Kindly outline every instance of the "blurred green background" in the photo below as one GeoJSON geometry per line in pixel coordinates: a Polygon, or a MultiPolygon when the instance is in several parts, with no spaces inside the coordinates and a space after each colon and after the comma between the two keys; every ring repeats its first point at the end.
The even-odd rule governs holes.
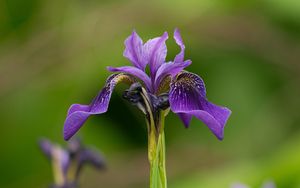
{"type": "MultiPolygon", "coordinates": [[[[144,40],[161,35],[166,30],[171,36],[175,27],[180,29],[186,45],[186,58],[191,59],[194,63],[187,69],[202,76],[206,83],[208,98],[214,103],[228,107],[233,111],[225,130],[225,138],[222,142],[218,141],[200,121],[193,118],[190,129],[185,129],[175,114],[170,114],[166,120],[167,164],[169,188],[226,188],[235,182],[242,182],[258,188],[264,180],[274,180],[279,188],[300,188],[300,0],[254,0],[250,1],[226,0],[192,0],[188,1],[170,0],[161,1],[81,0],[0,0],[0,142],[1,146],[0,161],[0,187],[9,188],[29,187],[34,188],[46,187],[53,179],[50,165],[37,146],[37,140],[41,137],[47,137],[57,143],[66,144],[62,138],[63,123],[69,105],[73,103],[88,104],[101,88],[109,74],[105,67],[110,65],[117,66],[131,64],[122,56],[124,39],[135,29],[144,40]]],[[[137,188],[148,187],[148,172],[146,127],[142,114],[121,97],[124,86],[119,86],[113,95],[108,113],[90,118],[79,134],[86,144],[99,148],[105,155],[108,167],[107,171],[97,172],[91,168],[85,168],[80,179],[81,187],[137,188]]],[[[180,50],[171,37],[168,41],[168,60],[172,60],[180,50]]]]}

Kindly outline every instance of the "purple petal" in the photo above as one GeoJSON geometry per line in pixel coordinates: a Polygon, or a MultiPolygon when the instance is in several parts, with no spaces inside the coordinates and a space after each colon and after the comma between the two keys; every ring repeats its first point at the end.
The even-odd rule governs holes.
{"type": "Polygon", "coordinates": [[[52,158],[51,153],[52,148],[52,144],[49,140],[45,139],[41,139],[39,142],[39,145],[44,154],[50,159],[52,158]]]}
{"type": "Polygon", "coordinates": [[[72,104],[68,111],[67,116],[68,116],[73,113],[77,111],[88,111],[90,107],[89,105],[74,104],[72,104]]]}
{"type": "Polygon", "coordinates": [[[88,149],[82,149],[78,154],[77,158],[78,156],[77,166],[78,164],[75,174],[76,172],[76,175],[77,179],[82,169],[85,164],[89,164],[98,169],[102,169],[105,168],[105,165],[103,157],[98,153],[95,151],[88,149]]]}
{"type": "Polygon", "coordinates": [[[207,101],[205,88],[203,80],[197,75],[192,73],[184,72],[177,76],[176,80],[171,83],[171,88],[169,94],[169,99],[171,110],[176,113],[180,113],[180,116],[184,123],[187,127],[190,120],[190,115],[194,116],[199,119],[208,126],[209,129],[216,135],[218,139],[222,140],[225,124],[231,113],[229,109],[215,105],[207,101]],[[181,114],[187,114],[184,116],[181,114]]]}
{"type": "Polygon", "coordinates": [[[108,78],[104,87],[99,93],[90,105],[80,105],[78,104],[72,105],[68,111],[68,114],[64,124],[64,138],[65,140],[69,140],[80,128],[83,125],[90,115],[97,114],[105,113],[107,111],[112,92],[115,86],[120,82],[124,81],[128,81],[133,82],[133,79],[127,75],[122,73],[120,74],[114,74],[112,75],[108,78]]]}
{"type": "Polygon", "coordinates": [[[165,61],[166,56],[167,52],[167,48],[165,42],[168,38],[168,33],[166,32],[160,37],[148,40],[144,45],[145,61],[146,59],[148,63],[149,61],[150,73],[152,78],[154,78],[157,70],[165,61]]]}
{"type": "Polygon", "coordinates": [[[120,72],[127,73],[138,78],[143,81],[146,86],[147,87],[149,91],[150,91],[154,90],[152,88],[151,81],[148,75],[143,71],[135,67],[129,66],[124,66],[122,67],[107,67],[108,70],[112,72],[120,72]]]}
{"type": "Polygon", "coordinates": [[[192,119],[192,115],[191,114],[183,113],[177,113],[177,114],[181,120],[184,124],[186,128],[188,128],[191,120],[192,119]]]}
{"type": "Polygon", "coordinates": [[[85,163],[89,163],[95,167],[99,169],[104,167],[105,165],[103,157],[97,152],[93,150],[87,149],[85,149],[81,151],[79,158],[79,166],[83,165],[85,163]]]}
{"type": "Polygon", "coordinates": [[[158,68],[155,79],[154,86],[155,91],[159,86],[160,83],[162,79],[169,75],[173,76],[172,77],[176,75],[191,64],[192,62],[189,60],[187,60],[187,61],[179,63],[170,62],[168,63],[164,63],[158,68]]]}
{"type": "Polygon", "coordinates": [[[134,30],[133,32],[125,41],[125,49],[123,53],[123,55],[131,61],[134,66],[142,70],[144,70],[147,64],[147,61],[144,60],[143,55],[143,42],[142,40],[134,30]]]}
{"type": "Polygon", "coordinates": [[[180,34],[180,31],[176,28],[174,32],[174,38],[177,44],[180,46],[181,50],[179,54],[177,54],[174,60],[175,63],[179,63],[184,61],[184,54],[185,46],[183,42],[182,38],[180,34]]]}
{"type": "MultiPolygon", "coordinates": [[[[73,112],[73,113],[68,115],[65,121],[64,126],[64,139],[67,140],[68,140],[78,131],[88,118],[91,115],[90,110],[86,110],[88,111],[79,111],[73,112]]],[[[104,113],[103,111],[102,113],[104,113]]]]}
{"type": "MultiPolygon", "coordinates": [[[[193,115],[194,116],[208,126],[208,127],[212,132],[218,139],[222,140],[224,135],[224,128],[225,124],[220,124],[222,123],[218,122],[216,118],[208,112],[204,110],[171,110],[177,113],[185,113],[189,115],[193,115]]],[[[216,110],[220,111],[217,113],[223,113],[220,117],[222,116],[225,120],[224,116],[229,113],[228,110],[224,109],[214,109],[216,112],[216,110]]],[[[225,117],[228,118],[228,117],[229,116],[225,117]]],[[[227,118],[225,121],[226,122],[227,118]]]]}

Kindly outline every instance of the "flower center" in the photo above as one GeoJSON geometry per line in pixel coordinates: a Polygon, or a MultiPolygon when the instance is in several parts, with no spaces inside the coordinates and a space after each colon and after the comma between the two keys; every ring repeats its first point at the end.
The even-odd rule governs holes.
{"type": "Polygon", "coordinates": [[[129,89],[125,90],[123,94],[123,97],[134,105],[135,105],[145,114],[151,114],[155,115],[156,114],[161,110],[165,110],[170,107],[169,102],[169,97],[168,93],[163,93],[157,96],[150,93],[145,90],[140,83],[136,82],[131,85],[129,89]]]}

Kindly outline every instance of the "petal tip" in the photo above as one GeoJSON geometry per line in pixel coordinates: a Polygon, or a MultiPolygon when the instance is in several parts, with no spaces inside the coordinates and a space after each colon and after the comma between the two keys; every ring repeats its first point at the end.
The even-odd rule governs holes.
{"type": "Polygon", "coordinates": [[[76,133],[77,131],[72,130],[66,126],[64,126],[63,135],[63,137],[65,141],[69,141],[76,133]]]}
{"type": "Polygon", "coordinates": [[[131,37],[136,37],[138,35],[136,31],[136,29],[133,29],[130,36],[129,35],[129,39],[131,37]]]}
{"type": "Polygon", "coordinates": [[[187,60],[183,62],[186,63],[187,66],[189,66],[193,63],[192,62],[191,60],[187,60]]]}
{"type": "Polygon", "coordinates": [[[162,37],[165,37],[163,38],[168,39],[168,32],[164,31],[166,32],[164,32],[162,37]]]}
{"type": "Polygon", "coordinates": [[[67,127],[65,124],[63,132],[63,137],[65,141],[67,141],[75,134],[70,133],[70,132],[67,127]]]}
{"type": "Polygon", "coordinates": [[[183,113],[177,113],[177,114],[183,123],[185,128],[189,128],[190,127],[190,123],[192,118],[192,115],[187,114],[183,113]]]}
{"type": "Polygon", "coordinates": [[[114,67],[108,66],[107,65],[106,69],[111,72],[113,72],[114,67]]]}
{"type": "Polygon", "coordinates": [[[69,115],[66,119],[64,124],[63,133],[64,140],[68,140],[75,135],[86,121],[90,115],[88,112],[77,111],[69,115]]]}
{"type": "Polygon", "coordinates": [[[72,137],[67,136],[69,135],[64,134],[64,137],[63,137],[65,141],[67,141],[72,137]]]}
{"type": "Polygon", "coordinates": [[[228,120],[232,113],[232,112],[229,108],[225,107],[223,107],[226,114],[225,115],[225,119],[224,128],[225,126],[226,125],[228,120]]]}
{"type": "Polygon", "coordinates": [[[216,135],[219,141],[223,141],[224,137],[224,133],[221,134],[223,135],[216,135]]]}
{"type": "Polygon", "coordinates": [[[187,129],[191,126],[184,124],[184,128],[187,129]]]}
{"type": "Polygon", "coordinates": [[[48,157],[51,158],[52,143],[47,139],[45,138],[41,138],[38,140],[38,144],[43,153],[48,157]]]}
{"type": "Polygon", "coordinates": [[[138,37],[139,39],[139,36],[136,31],[135,28],[132,32],[131,37],[138,37]]]}
{"type": "Polygon", "coordinates": [[[174,30],[174,35],[180,34],[180,30],[176,27],[174,30]]]}

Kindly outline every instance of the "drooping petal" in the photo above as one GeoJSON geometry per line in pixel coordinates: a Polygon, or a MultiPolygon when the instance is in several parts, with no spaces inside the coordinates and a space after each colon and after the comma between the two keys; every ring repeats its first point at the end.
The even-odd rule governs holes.
{"type": "Polygon", "coordinates": [[[151,77],[154,78],[157,70],[165,61],[166,56],[167,52],[167,48],[165,42],[168,38],[168,33],[166,32],[160,37],[148,40],[144,45],[144,50],[145,58],[149,64],[151,77]]]}
{"type": "MultiPolygon", "coordinates": [[[[64,138],[65,140],[69,140],[81,127],[92,113],[90,111],[90,107],[88,110],[84,111],[76,111],[68,115],[65,121],[64,126],[64,138]]],[[[104,113],[103,111],[102,113],[104,113]]]]}
{"type": "Polygon", "coordinates": [[[184,54],[185,46],[183,42],[182,38],[180,34],[180,31],[176,28],[174,32],[174,38],[177,44],[180,46],[181,50],[179,54],[177,54],[174,60],[174,63],[179,63],[184,61],[184,54]]]}
{"type": "Polygon", "coordinates": [[[77,165],[76,172],[75,172],[77,179],[82,169],[85,164],[89,164],[98,169],[102,169],[105,168],[105,163],[103,157],[97,152],[96,151],[84,148],[78,153],[77,157],[76,155],[77,161],[77,165]]]}
{"type": "Polygon", "coordinates": [[[129,66],[125,66],[121,67],[107,67],[108,70],[112,72],[120,72],[129,74],[138,78],[143,81],[149,91],[153,90],[152,89],[151,81],[148,75],[143,71],[135,67],[129,66]]]}
{"type": "Polygon", "coordinates": [[[88,111],[90,107],[89,105],[74,104],[73,103],[69,109],[68,108],[67,116],[68,116],[73,113],[77,111],[88,111]]]}
{"type": "Polygon", "coordinates": [[[158,89],[159,85],[163,78],[164,78],[169,75],[173,77],[174,76],[176,75],[191,64],[192,62],[189,60],[179,63],[176,63],[172,62],[164,63],[159,67],[156,73],[156,75],[154,83],[154,87],[155,91],[158,89]]]}
{"type": "Polygon", "coordinates": [[[134,30],[131,35],[125,40],[125,51],[124,49],[123,55],[131,61],[134,66],[142,70],[144,70],[147,64],[147,61],[144,60],[143,53],[143,42],[142,40],[134,30]]]}
{"type": "Polygon", "coordinates": [[[192,115],[191,114],[183,113],[177,113],[177,114],[181,120],[184,124],[185,127],[188,128],[191,120],[192,119],[192,115]]]}
{"type": "Polygon", "coordinates": [[[207,101],[206,96],[205,86],[203,81],[200,77],[193,73],[183,72],[178,75],[176,79],[172,81],[170,90],[169,95],[170,106],[172,111],[176,113],[180,113],[180,117],[185,119],[183,119],[185,126],[188,126],[189,121],[191,116],[194,116],[200,120],[207,125],[210,130],[216,135],[218,139],[222,140],[225,124],[231,113],[231,112],[228,108],[218,106],[207,101]],[[186,114],[184,116],[181,114],[186,114]]]}
{"type": "Polygon", "coordinates": [[[80,154],[79,161],[79,165],[83,165],[85,163],[89,163],[95,167],[100,169],[101,168],[105,167],[105,162],[103,156],[99,153],[93,150],[89,149],[83,149],[80,154]]]}
{"type": "Polygon", "coordinates": [[[194,116],[208,126],[208,127],[211,131],[218,139],[222,140],[224,135],[224,126],[225,126],[224,122],[226,123],[228,116],[227,114],[231,112],[229,112],[224,108],[220,107],[213,110],[217,111],[216,110],[220,111],[217,113],[220,114],[220,117],[224,118],[223,123],[223,124],[217,120],[217,118],[208,112],[204,110],[177,110],[173,112],[179,113],[183,113],[194,116]]]}
{"type": "Polygon", "coordinates": [[[99,93],[90,105],[80,105],[76,104],[71,106],[68,112],[68,114],[64,124],[64,138],[65,140],[69,140],[80,128],[83,125],[90,115],[97,114],[105,113],[107,111],[112,92],[114,88],[118,83],[122,82],[133,83],[135,79],[126,74],[121,73],[119,74],[114,74],[112,75],[108,78],[104,87],[99,93]]]}

